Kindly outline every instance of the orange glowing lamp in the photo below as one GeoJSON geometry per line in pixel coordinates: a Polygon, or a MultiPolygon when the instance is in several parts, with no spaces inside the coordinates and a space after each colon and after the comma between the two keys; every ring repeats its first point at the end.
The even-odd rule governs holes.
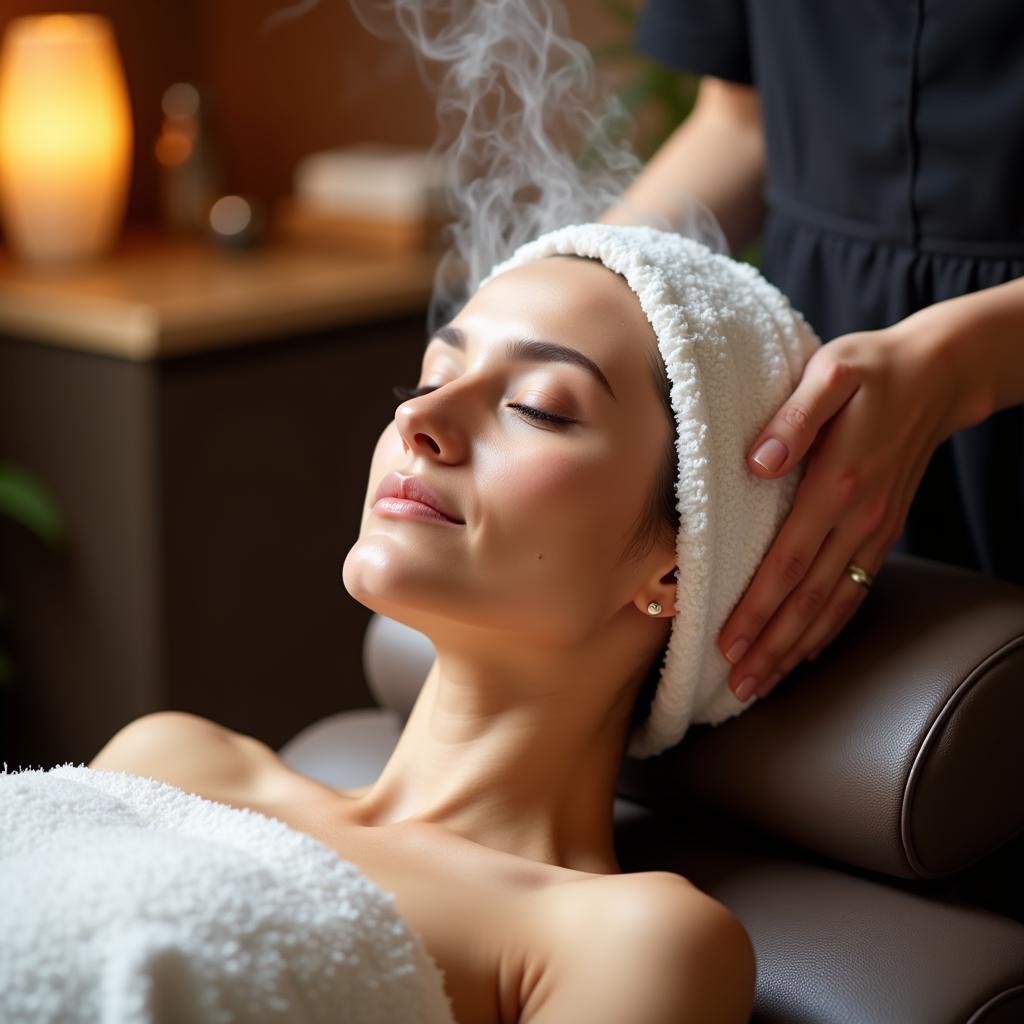
{"type": "Polygon", "coordinates": [[[99,255],[111,248],[122,226],[131,171],[133,133],[128,92],[110,20],[100,15],[56,13],[13,18],[8,24],[0,48],[0,213],[8,246],[17,258],[36,263],[77,261],[99,255]]]}

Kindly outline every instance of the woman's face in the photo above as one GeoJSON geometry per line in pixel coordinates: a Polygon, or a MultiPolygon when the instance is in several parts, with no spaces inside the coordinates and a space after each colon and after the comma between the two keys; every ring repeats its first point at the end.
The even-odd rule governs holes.
{"type": "Polygon", "coordinates": [[[658,545],[642,562],[623,563],[620,557],[636,531],[652,491],[671,429],[651,375],[649,360],[657,345],[654,333],[627,282],[595,261],[550,256],[503,273],[478,290],[451,323],[459,335],[432,339],[425,348],[419,380],[401,382],[435,389],[400,403],[374,449],[359,537],[344,560],[345,589],[364,605],[432,635],[452,622],[510,632],[532,643],[562,646],[584,641],[632,603],[658,566],[675,551],[658,545]],[[394,513],[395,503],[374,504],[381,479],[393,472],[422,479],[463,523],[431,521],[394,513]],[[523,338],[567,347],[598,367],[609,387],[578,362],[540,358],[526,352],[510,359],[506,347],[523,338]],[[534,419],[530,409],[570,422],[534,419]]]}

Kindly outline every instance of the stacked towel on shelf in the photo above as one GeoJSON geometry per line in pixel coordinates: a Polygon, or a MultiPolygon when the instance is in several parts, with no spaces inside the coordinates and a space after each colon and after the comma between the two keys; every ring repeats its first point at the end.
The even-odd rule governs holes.
{"type": "Polygon", "coordinates": [[[220,1022],[239,1021],[455,1024],[441,972],[420,939],[394,908],[394,898],[324,844],[267,816],[213,802],[152,779],[70,765],[0,774],[0,899],[5,925],[0,931],[0,1020],[7,1022],[220,1022]]]}

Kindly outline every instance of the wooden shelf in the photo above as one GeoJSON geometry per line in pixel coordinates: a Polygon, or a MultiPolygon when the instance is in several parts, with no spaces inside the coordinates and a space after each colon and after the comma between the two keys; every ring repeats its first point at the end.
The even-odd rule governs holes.
{"type": "Polygon", "coordinates": [[[142,362],[309,331],[407,315],[428,308],[439,252],[386,253],[328,248],[279,239],[251,249],[229,250],[202,239],[175,239],[152,232],[127,230],[117,250],[104,258],[67,268],[38,268],[16,263],[7,251],[0,252],[0,333],[142,362]]]}
{"type": "Polygon", "coordinates": [[[27,683],[18,688],[5,760],[26,766],[88,760],[125,723],[155,710],[188,709],[277,748],[306,725],[338,711],[372,704],[360,659],[369,610],[347,594],[340,580],[344,552],[359,532],[372,453],[397,404],[391,386],[414,379],[423,351],[436,256],[419,253],[389,255],[287,242],[233,252],[206,244],[135,235],[107,259],[58,272],[0,263],[0,455],[44,480],[68,525],[69,549],[55,553],[18,529],[0,530],[4,596],[20,614],[11,617],[11,645],[27,683]]]}

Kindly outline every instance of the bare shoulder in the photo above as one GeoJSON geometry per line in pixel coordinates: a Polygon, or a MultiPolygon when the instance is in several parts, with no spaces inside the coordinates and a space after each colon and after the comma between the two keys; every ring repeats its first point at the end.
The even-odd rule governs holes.
{"type": "Polygon", "coordinates": [[[613,875],[599,875],[588,878],[579,884],[554,887],[551,893],[553,923],[575,930],[582,927],[585,935],[595,935],[595,941],[606,941],[600,931],[590,931],[590,925],[597,926],[599,922],[612,923],[618,933],[638,937],[653,934],[664,937],[669,930],[685,931],[695,928],[706,928],[710,924],[726,925],[732,922],[742,930],[742,924],[728,908],[679,874],[669,871],[648,871],[613,875]]]}
{"type": "Polygon", "coordinates": [[[160,711],[137,718],[117,732],[89,763],[88,767],[109,771],[119,771],[155,779],[215,800],[241,797],[252,792],[260,777],[266,774],[278,760],[276,754],[262,742],[197,715],[180,711],[160,711]]]}
{"type": "Polygon", "coordinates": [[[756,971],[754,949],[745,928],[733,912],[679,875],[665,871],[596,877],[551,889],[546,895],[547,961],[534,975],[523,1003],[520,1024],[553,1024],[566,1020],[585,1020],[601,1024],[630,1019],[638,1024],[678,1024],[679,1019],[693,1019],[712,1024],[742,1024],[748,1020],[753,1006],[756,971]]]}

